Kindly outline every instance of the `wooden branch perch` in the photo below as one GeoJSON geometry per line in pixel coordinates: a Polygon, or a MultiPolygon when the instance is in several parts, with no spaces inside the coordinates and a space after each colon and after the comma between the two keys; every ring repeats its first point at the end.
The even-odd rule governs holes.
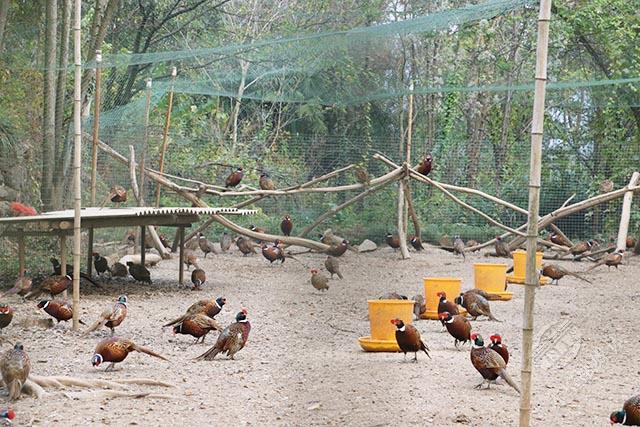
{"type": "Polygon", "coordinates": [[[405,187],[405,198],[407,205],[408,211],[413,223],[414,227],[414,234],[421,240],[421,231],[420,226],[419,219],[415,211],[413,203],[411,189],[409,183],[403,180],[402,183],[405,187]]]}

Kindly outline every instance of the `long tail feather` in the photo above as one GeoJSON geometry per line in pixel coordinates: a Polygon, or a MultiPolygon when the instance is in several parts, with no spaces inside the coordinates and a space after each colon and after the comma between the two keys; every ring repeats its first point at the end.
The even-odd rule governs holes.
{"type": "Polygon", "coordinates": [[[215,357],[220,351],[221,350],[215,345],[212,347],[204,353],[194,359],[195,360],[213,360],[215,357]]]}
{"type": "Polygon", "coordinates": [[[147,354],[161,359],[166,361],[170,361],[168,359],[157,353],[145,347],[139,346],[134,344],[133,349],[133,350],[147,354]]]}
{"type": "Polygon", "coordinates": [[[107,320],[103,317],[100,317],[102,318],[98,320],[91,325],[82,335],[82,336],[86,336],[90,333],[98,329],[106,324],[107,320]]]}
{"type": "Polygon", "coordinates": [[[17,379],[15,379],[8,385],[9,396],[11,400],[17,400],[20,396],[23,385],[21,381],[17,379]]]}
{"type": "Polygon", "coordinates": [[[175,325],[175,324],[183,322],[188,316],[185,314],[174,320],[162,326],[165,327],[175,325]]]}
{"type": "Polygon", "coordinates": [[[515,382],[509,375],[506,371],[505,369],[502,369],[499,374],[506,382],[520,394],[520,390],[518,386],[515,382]]]}
{"type": "Polygon", "coordinates": [[[576,273],[570,272],[568,274],[581,280],[591,284],[592,283],[591,281],[576,273]]]}

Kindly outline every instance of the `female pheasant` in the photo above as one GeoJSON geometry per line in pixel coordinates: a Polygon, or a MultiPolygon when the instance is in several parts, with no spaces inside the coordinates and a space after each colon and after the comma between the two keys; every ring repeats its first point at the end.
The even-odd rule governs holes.
{"type": "Polygon", "coordinates": [[[9,393],[9,399],[14,400],[19,399],[23,387],[29,375],[31,366],[30,360],[21,343],[16,343],[14,348],[5,352],[0,359],[0,372],[4,383],[9,393]]]}
{"type": "Polygon", "coordinates": [[[247,318],[248,311],[244,308],[236,316],[236,322],[225,328],[223,332],[219,335],[215,345],[206,352],[196,358],[195,360],[213,360],[218,353],[226,353],[229,359],[233,360],[236,353],[242,349],[246,345],[251,328],[251,325],[247,318]]]}

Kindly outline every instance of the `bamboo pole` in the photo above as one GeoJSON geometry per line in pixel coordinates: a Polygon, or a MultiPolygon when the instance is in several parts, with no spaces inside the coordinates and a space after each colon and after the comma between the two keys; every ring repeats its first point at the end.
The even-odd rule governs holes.
{"type": "Polygon", "coordinates": [[[144,172],[145,168],[145,158],[148,147],[149,131],[149,123],[150,111],[152,88],[152,79],[146,79],[146,89],[145,110],[144,133],[143,147],[140,151],[140,166],[139,191],[138,206],[144,206],[144,198],[145,176],[144,172]]]}
{"type": "MultiPolygon", "coordinates": [[[[414,96],[413,92],[414,88],[414,84],[412,80],[410,83],[410,89],[408,111],[408,118],[406,145],[405,161],[410,167],[411,163],[412,138],[413,122],[413,118],[414,96]]],[[[405,238],[407,235],[408,226],[409,208],[407,198],[410,194],[410,188],[409,175],[407,174],[403,180],[403,187],[405,198],[403,203],[404,215],[404,230],[405,238]]]]}
{"type": "MultiPolygon", "coordinates": [[[[616,247],[617,250],[627,250],[626,243],[630,218],[633,195],[633,191],[629,191],[624,194],[622,211],[616,247]]],[[[640,173],[634,171],[627,187],[633,187],[637,184],[640,177],[640,173]]]]}
{"type": "Polygon", "coordinates": [[[410,255],[407,246],[406,225],[404,222],[405,217],[404,216],[405,202],[404,187],[402,184],[402,179],[405,179],[408,165],[407,163],[404,163],[404,167],[403,172],[404,176],[398,182],[398,194],[397,217],[397,229],[399,240],[402,259],[409,259],[410,255]]]}
{"type": "Polygon", "coordinates": [[[73,260],[74,271],[73,282],[73,330],[78,330],[79,326],[80,292],[80,273],[81,239],[81,156],[82,152],[81,148],[82,140],[81,115],[81,21],[81,0],[75,0],[75,15],[73,32],[74,34],[74,61],[75,65],[74,80],[74,180],[74,237],[73,260]]]}
{"type": "Polygon", "coordinates": [[[542,147],[544,124],[545,95],[547,75],[547,61],[549,34],[549,26],[551,14],[551,0],[541,0],[539,10],[536,60],[535,87],[531,134],[531,152],[529,182],[529,211],[527,233],[527,245],[525,285],[525,296],[523,316],[523,342],[521,376],[521,390],[519,426],[523,427],[530,426],[532,390],[533,346],[535,291],[539,285],[536,267],[536,243],[538,235],[539,205],[540,198],[542,147]]]}
{"type": "Polygon", "coordinates": [[[95,91],[94,108],[93,131],[92,158],[91,181],[91,206],[95,206],[96,200],[97,165],[97,143],[99,135],[100,112],[101,96],[101,69],[102,57],[101,50],[96,50],[95,55],[96,66],[95,71],[95,91]]]}
{"type": "MultiPolygon", "coordinates": [[[[159,172],[162,173],[164,170],[164,159],[168,144],[168,133],[169,129],[173,102],[174,90],[174,84],[177,73],[176,67],[172,67],[171,74],[171,84],[169,92],[168,106],[165,118],[165,122],[163,132],[163,141],[162,148],[160,154],[159,172]]],[[[160,202],[161,185],[160,187],[158,184],[156,192],[156,201],[155,206],[159,208],[160,202]]]]}
{"type": "Polygon", "coordinates": [[[23,230],[19,230],[18,239],[18,253],[19,273],[19,277],[24,277],[25,267],[25,237],[22,231],[23,230]]]}

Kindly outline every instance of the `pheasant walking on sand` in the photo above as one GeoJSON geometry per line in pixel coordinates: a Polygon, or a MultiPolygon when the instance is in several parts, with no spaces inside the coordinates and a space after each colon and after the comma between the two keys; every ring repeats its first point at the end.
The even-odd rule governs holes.
{"type": "Polygon", "coordinates": [[[549,264],[545,265],[541,271],[541,275],[552,279],[550,284],[554,284],[558,285],[560,279],[567,275],[577,278],[588,283],[592,282],[576,273],[571,272],[567,270],[561,266],[556,264],[549,264]]]}
{"type": "Polygon", "coordinates": [[[85,331],[84,336],[96,330],[102,326],[109,328],[112,336],[114,333],[114,329],[122,323],[126,317],[127,313],[127,309],[128,299],[126,295],[119,296],[117,301],[114,305],[111,310],[106,310],[101,313],[100,318],[85,331]]]}
{"type": "Polygon", "coordinates": [[[483,376],[483,381],[476,388],[481,388],[486,381],[488,389],[490,386],[490,382],[495,381],[498,377],[502,377],[505,381],[519,393],[520,391],[517,385],[509,375],[506,370],[506,363],[502,356],[490,348],[484,347],[484,342],[482,336],[474,332],[470,337],[472,341],[472,348],[470,354],[471,361],[476,370],[483,376]]]}
{"type": "Polygon", "coordinates": [[[104,362],[110,362],[110,365],[106,369],[106,371],[112,370],[116,363],[122,362],[128,355],[130,353],[134,351],[140,352],[168,361],[168,359],[153,351],[145,347],[140,346],[131,340],[118,337],[110,337],[99,342],[94,352],[94,356],[92,358],[92,364],[95,368],[99,366],[104,362]]]}
{"type": "Polygon", "coordinates": [[[163,327],[171,326],[182,322],[188,318],[197,314],[204,314],[213,319],[222,309],[222,308],[227,302],[226,298],[222,297],[218,297],[217,299],[206,299],[200,300],[190,306],[187,310],[185,314],[167,323],[163,327]]]}
{"type": "Polygon", "coordinates": [[[422,350],[430,359],[429,349],[421,339],[419,331],[411,324],[406,324],[401,320],[396,318],[391,320],[391,323],[396,326],[395,337],[399,348],[404,353],[405,361],[407,352],[414,352],[414,362],[417,362],[417,353],[422,350]]]}
{"type": "Polygon", "coordinates": [[[226,354],[229,359],[233,360],[236,353],[242,349],[246,345],[251,328],[251,325],[247,317],[248,312],[245,308],[235,316],[236,321],[224,329],[218,338],[214,346],[194,360],[213,360],[218,353],[226,354]]]}
{"type": "Polygon", "coordinates": [[[332,256],[328,256],[324,264],[327,271],[331,274],[331,278],[332,280],[335,273],[340,279],[343,279],[343,276],[340,270],[340,263],[338,259],[338,258],[332,256]]]}
{"type": "Polygon", "coordinates": [[[499,321],[491,312],[489,301],[477,292],[470,292],[469,291],[460,294],[455,300],[455,303],[465,308],[467,311],[473,318],[472,320],[476,320],[480,316],[487,316],[490,320],[499,321]]]}

